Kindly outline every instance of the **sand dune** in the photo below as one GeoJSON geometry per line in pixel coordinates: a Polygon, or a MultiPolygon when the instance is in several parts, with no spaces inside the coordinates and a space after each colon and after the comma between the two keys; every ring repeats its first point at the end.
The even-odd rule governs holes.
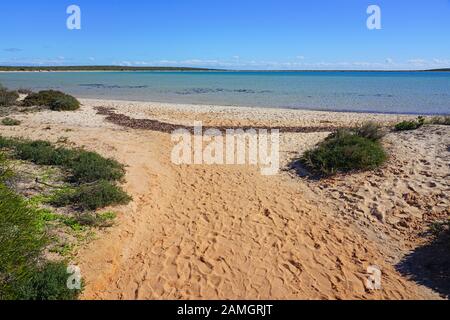
{"type": "MultiPolygon", "coordinates": [[[[53,140],[65,135],[73,143],[115,158],[127,165],[126,189],[135,199],[130,205],[114,209],[120,213],[116,226],[105,232],[78,253],[76,263],[80,266],[86,282],[85,299],[358,299],[423,299],[438,298],[438,294],[403,277],[393,267],[393,256],[387,256],[382,242],[377,236],[367,237],[377,229],[359,224],[359,218],[371,225],[373,213],[364,211],[375,204],[397,200],[385,189],[369,183],[377,183],[377,173],[358,175],[329,183],[326,187],[295,178],[286,173],[272,177],[261,176],[257,168],[249,166],[175,166],[170,161],[171,142],[169,134],[123,128],[104,121],[104,117],[95,113],[94,106],[121,107],[120,111],[135,117],[156,117],[160,109],[152,109],[141,103],[135,112],[131,107],[132,103],[83,100],[83,110],[73,113],[56,113],[46,112],[20,116],[23,126],[16,128],[2,128],[2,134],[53,140]],[[364,286],[369,265],[378,265],[382,271],[382,290],[369,291],[364,286]],[[357,185],[362,187],[351,195],[349,190],[357,185]],[[358,200],[344,200],[347,196],[358,200]]],[[[250,122],[251,115],[244,112],[244,120],[238,122],[239,112],[220,109],[218,114],[196,113],[182,108],[178,111],[164,111],[158,119],[168,121],[178,117],[178,123],[186,123],[194,117],[212,125],[232,123],[239,125],[250,122]],[[219,115],[229,120],[218,121],[219,115]]],[[[283,163],[295,155],[296,145],[306,147],[323,138],[324,133],[312,134],[287,134],[283,136],[283,163]]],[[[418,157],[423,166],[412,181],[416,182],[427,175],[420,173],[428,168],[434,175],[422,181],[429,188],[419,192],[427,192],[435,188],[442,190],[449,185],[430,184],[449,168],[441,167],[436,171],[418,157]]],[[[334,114],[296,111],[295,118],[285,115],[285,124],[304,123],[304,115],[312,118],[315,113],[321,120],[308,122],[319,124],[323,121],[334,121],[334,114]]],[[[379,178],[397,185],[401,193],[410,176],[406,171],[396,181],[393,171],[389,179],[379,178]]],[[[274,112],[256,109],[248,112],[258,114],[254,123],[267,123],[274,112]]],[[[339,114],[336,124],[361,122],[363,117],[339,114]]],[[[404,148],[397,139],[388,139],[393,151],[404,148]]],[[[376,115],[385,122],[396,121],[398,116],[376,115]]],[[[428,150],[424,150],[424,161],[435,164],[428,150]]],[[[394,223],[395,212],[385,214],[386,221],[394,223]]],[[[400,142],[411,142],[406,134],[400,142]]],[[[418,190],[425,185],[409,185],[418,190]]],[[[414,139],[412,148],[419,147],[414,139]]],[[[393,161],[408,161],[399,157],[393,161]]]]}

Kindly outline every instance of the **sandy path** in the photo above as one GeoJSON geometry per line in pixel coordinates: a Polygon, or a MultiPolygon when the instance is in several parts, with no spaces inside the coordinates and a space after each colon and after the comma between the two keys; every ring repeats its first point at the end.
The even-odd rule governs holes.
{"type": "Polygon", "coordinates": [[[307,198],[295,184],[288,184],[275,177],[264,178],[255,169],[246,167],[174,166],[169,162],[170,142],[168,134],[141,132],[136,135],[131,133],[110,135],[103,133],[97,138],[114,146],[116,157],[128,164],[127,190],[134,195],[135,201],[131,208],[124,210],[117,227],[81,252],[79,258],[87,286],[83,298],[90,299],[219,299],[240,298],[244,299],[407,298],[428,298],[416,285],[403,279],[385,262],[376,247],[354,231],[307,202],[307,198]],[[364,284],[366,267],[373,264],[382,266],[384,290],[371,293],[365,291],[364,284]]]}
{"type": "Polygon", "coordinates": [[[434,294],[399,275],[386,260],[375,242],[368,240],[348,223],[336,218],[330,208],[322,204],[318,207],[310,190],[303,184],[281,177],[263,177],[256,168],[244,166],[174,166],[169,159],[172,146],[169,134],[148,131],[125,129],[101,122],[102,117],[92,114],[90,110],[79,113],[81,123],[72,123],[75,116],[62,114],[49,115],[44,113],[22,117],[23,125],[18,128],[2,128],[2,134],[55,141],[61,136],[65,136],[73,143],[115,158],[128,166],[125,188],[135,199],[130,205],[113,209],[120,213],[116,225],[80,251],[76,259],[86,283],[83,299],[329,299],[355,299],[359,298],[414,299],[438,298],[434,294]],[[367,292],[364,285],[368,265],[379,265],[383,271],[382,284],[383,290],[367,292]]]}

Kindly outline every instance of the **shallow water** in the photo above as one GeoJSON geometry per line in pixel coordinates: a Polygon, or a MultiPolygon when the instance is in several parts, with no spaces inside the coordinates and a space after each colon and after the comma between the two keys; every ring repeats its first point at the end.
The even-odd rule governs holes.
{"type": "Polygon", "coordinates": [[[73,94],[79,97],[145,101],[222,105],[271,107],[342,111],[429,114],[450,114],[450,72],[65,72],[53,73],[43,72],[41,73],[0,73],[0,83],[13,89],[22,88],[30,88],[34,90],[57,89],[73,94]]]}

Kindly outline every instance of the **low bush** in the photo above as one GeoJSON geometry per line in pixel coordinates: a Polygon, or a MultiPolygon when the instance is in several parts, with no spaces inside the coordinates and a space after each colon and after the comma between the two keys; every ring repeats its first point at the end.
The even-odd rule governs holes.
{"type": "Polygon", "coordinates": [[[112,205],[125,204],[129,203],[131,201],[131,197],[126,194],[122,189],[110,182],[105,180],[88,185],[83,185],[72,190],[67,190],[57,193],[51,201],[51,204],[60,207],[72,205],[84,210],[94,210],[112,205]]]}
{"type": "Polygon", "coordinates": [[[38,165],[46,165],[67,166],[74,155],[74,152],[66,149],[60,148],[56,148],[50,143],[46,141],[30,141],[24,140],[22,141],[17,141],[15,145],[15,154],[18,159],[30,161],[38,165]]]}
{"type": "Polygon", "coordinates": [[[36,300],[40,301],[45,300],[75,300],[81,292],[82,287],[80,285],[80,289],[69,289],[67,286],[67,282],[69,275],[67,272],[67,264],[63,262],[47,262],[44,266],[33,268],[21,281],[15,282],[12,286],[12,290],[14,294],[13,298],[17,300],[36,300]]]}
{"type": "Polygon", "coordinates": [[[10,91],[5,88],[0,86],[0,107],[7,107],[15,105],[17,102],[18,97],[19,99],[19,94],[15,91],[10,91]]]}
{"type": "Polygon", "coordinates": [[[395,130],[398,131],[404,131],[415,130],[421,127],[425,124],[425,118],[421,117],[418,117],[418,119],[413,121],[414,120],[408,121],[403,121],[395,125],[395,130]]]}
{"type": "Polygon", "coordinates": [[[13,174],[8,163],[8,161],[6,155],[2,152],[0,150],[0,184],[4,182],[10,178],[13,174]]]}
{"type": "Polygon", "coordinates": [[[49,165],[62,166],[71,172],[71,181],[78,183],[87,183],[101,180],[116,181],[120,180],[124,177],[125,173],[124,167],[114,159],[105,158],[96,153],[82,150],[71,150],[61,147],[56,147],[46,141],[33,141],[13,139],[8,139],[0,137],[0,148],[12,148],[17,158],[23,160],[27,160],[39,165],[49,165]]]}
{"type": "Polygon", "coordinates": [[[328,176],[333,175],[339,172],[348,172],[356,170],[367,170],[374,169],[382,165],[387,160],[387,155],[380,143],[364,137],[359,136],[349,131],[341,130],[336,133],[331,135],[312,150],[306,152],[303,156],[300,161],[305,165],[313,172],[321,175],[328,176]]]}
{"type": "Polygon", "coordinates": [[[80,151],[70,163],[70,170],[72,174],[72,179],[79,183],[87,183],[102,180],[115,181],[120,180],[124,177],[125,171],[123,165],[112,159],[105,158],[94,152],[80,151]]]}
{"type": "Polygon", "coordinates": [[[443,116],[441,117],[433,117],[429,122],[430,124],[441,125],[450,125],[450,116],[443,116]]]}
{"type": "Polygon", "coordinates": [[[59,111],[71,111],[79,109],[80,105],[79,101],[74,97],[59,91],[51,90],[47,90],[36,93],[29,94],[24,100],[23,103],[24,106],[43,106],[48,107],[52,110],[59,111]]]}
{"type": "Polygon", "coordinates": [[[377,141],[382,139],[385,135],[386,133],[380,125],[379,125],[375,122],[368,122],[353,130],[355,134],[361,137],[366,138],[373,141],[377,141]]]}
{"type": "Polygon", "coordinates": [[[49,104],[50,109],[54,111],[72,111],[76,110],[80,108],[80,104],[77,99],[71,96],[67,95],[62,97],[61,97],[53,101],[49,104]]]}
{"type": "Polygon", "coordinates": [[[81,226],[87,226],[100,228],[104,228],[111,227],[113,224],[116,217],[116,214],[113,212],[96,213],[94,212],[88,212],[86,213],[82,213],[74,217],[74,221],[81,226]]]}
{"type": "Polygon", "coordinates": [[[25,281],[34,267],[38,262],[43,248],[46,243],[45,236],[39,226],[39,219],[34,209],[28,207],[22,198],[7,188],[4,184],[0,183],[0,278],[0,299],[13,299],[17,297],[17,287],[25,281]]]}
{"type": "Polygon", "coordinates": [[[95,153],[82,150],[71,150],[60,147],[56,147],[46,141],[32,141],[16,139],[8,139],[0,136],[0,148],[11,149],[14,157],[18,159],[30,161],[38,165],[43,165],[60,166],[68,171],[68,181],[77,184],[76,186],[61,190],[51,199],[50,203],[59,207],[71,205],[79,208],[83,210],[94,210],[111,205],[128,203],[131,199],[119,186],[115,185],[115,181],[119,181],[124,177],[125,173],[124,166],[112,159],[105,158],[95,153]]]}
{"type": "Polygon", "coordinates": [[[17,126],[21,124],[21,121],[7,117],[7,118],[2,119],[1,123],[3,124],[1,125],[10,126],[17,126]]]}

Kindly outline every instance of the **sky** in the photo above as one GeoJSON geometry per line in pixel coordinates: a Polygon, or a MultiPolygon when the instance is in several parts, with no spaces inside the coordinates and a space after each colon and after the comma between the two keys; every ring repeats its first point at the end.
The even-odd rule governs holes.
{"type": "Polygon", "coordinates": [[[421,69],[450,67],[450,0],[220,0],[27,0],[2,0],[0,4],[0,65],[98,65],[175,66],[254,70],[276,69],[421,69]],[[66,23],[69,16],[66,11],[69,5],[78,5],[81,11],[81,30],[68,30],[66,23]],[[381,11],[381,29],[369,30],[366,22],[369,17],[367,10],[369,5],[378,5],[381,11]]]}

